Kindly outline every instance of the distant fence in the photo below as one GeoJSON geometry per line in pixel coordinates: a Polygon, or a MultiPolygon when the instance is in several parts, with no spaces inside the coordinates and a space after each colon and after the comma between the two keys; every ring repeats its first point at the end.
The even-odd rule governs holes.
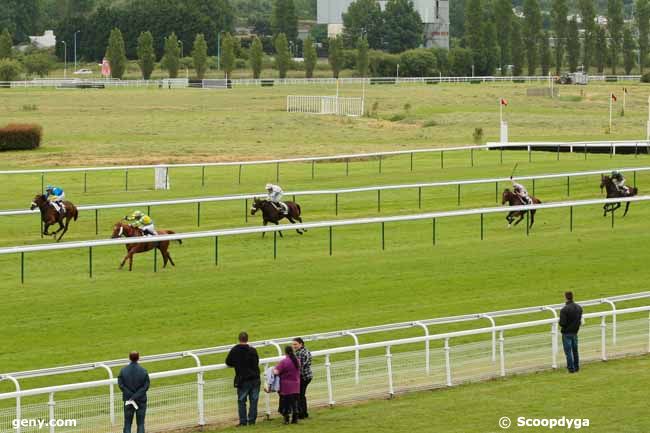
{"type": "MultiPolygon", "coordinates": [[[[376,212],[382,212],[382,192],[405,190],[416,190],[418,208],[422,208],[423,200],[423,190],[431,188],[455,187],[457,205],[461,206],[463,186],[481,185],[494,183],[494,192],[495,202],[499,203],[501,196],[499,185],[510,182],[510,178],[494,178],[490,179],[477,179],[454,181],[435,182],[336,189],[286,192],[285,196],[292,197],[295,202],[296,197],[305,197],[329,195],[333,196],[333,207],[335,216],[339,214],[340,206],[340,195],[376,192],[376,212]]],[[[196,205],[196,225],[200,228],[202,220],[202,204],[238,201],[244,201],[243,212],[244,221],[248,223],[249,213],[249,201],[265,194],[244,194],[180,199],[160,200],[92,205],[80,205],[76,207],[80,211],[94,211],[95,229],[95,234],[99,234],[99,211],[104,210],[125,208],[123,209],[146,208],[147,214],[151,214],[151,208],[155,206],[178,205],[196,205]]],[[[519,181],[531,181],[530,190],[535,196],[537,181],[542,180],[559,179],[566,180],[566,196],[571,196],[571,178],[600,175],[612,170],[604,170],[521,176],[515,178],[519,181]]],[[[618,171],[632,174],[630,185],[637,186],[637,172],[650,172],[650,167],[637,167],[635,168],[619,168],[618,171]]],[[[39,210],[21,209],[23,210],[0,210],[0,217],[39,214],[39,210]]]]}
{"type": "Polygon", "coordinates": [[[106,79],[88,79],[74,78],[72,79],[39,79],[24,81],[0,82],[0,88],[48,88],[71,89],[108,88],[161,88],[168,89],[187,88],[190,81],[186,78],[147,80],[128,80],[106,79]]]}
{"type": "MultiPolygon", "coordinates": [[[[313,351],[313,378],[308,397],[312,407],[333,406],[341,403],[379,398],[390,398],[398,394],[423,389],[444,388],[467,382],[483,380],[525,372],[560,368],[559,329],[557,314],[553,308],[553,318],[524,321],[487,327],[375,342],[313,351]],[[491,350],[494,334],[497,342],[494,357],[491,350]],[[349,357],[354,355],[359,362],[350,362],[349,357]]],[[[22,390],[17,379],[9,375],[0,376],[0,380],[12,381],[17,390],[0,394],[0,400],[16,400],[15,408],[0,409],[0,433],[30,433],[38,431],[37,427],[12,427],[14,419],[77,419],[77,426],[63,429],[50,425],[50,432],[99,433],[118,432],[122,422],[121,397],[113,391],[117,382],[108,366],[109,379],[22,390]],[[107,387],[109,392],[96,395],[66,398],[59,395],[77,391],[103,392],[107,387]],[[47,397],[47,401],[24,405],[21,400],[28,397],[47,397]]],[[[194,355],[197,366],[188,368],[151,373],[152,386],[148,393],[148,430],[156,432],[178,428],[196,428],[234,420],[236,412],[236,401],[231,378],[225,364],[202,365],[194,355]],[[161,384],[161,380],[174,377],[193,378],[173,385],[161,384]],[[206,373],[212,373],[212,378],[205,380],[206,373]]],[[[585,313],[580,335],[582,363],[633,355],[650,353],[650,306],[644,306],[585,313]],[[615,322],[618,328],[618,338],[612,333],[615,322]]],[[[261,396],[261,412],[270,419],[277,405],[277,396],[268,393],[261,396]]],[[[261,358],[260,365],[266,368],[280,361],[282,356],[261,358]]]]}
{"type": "Polygon", "coordinates": [[[439,158],[439,166],[442,170],[445,166],[445,153],[454,152],[467,152],[468,167],[474,167],[476,151],[496,150],[500,151],[500,163],[503,163],[503,151],[508,150],[527,149],[527,158],[529,162],[533,162],[533,151],[537,149],[557,151],[557,161],[562,151],[571,152],[584,152],[586,160],[588,151],[595,149],[608,152],[612,158],[621,149],[627,149],[637,155],[641,153],[650,153],[650,141],[638,140],[633,141],[559,142],[515,143],[489,143],[485,145],[419,149],[324,156],[291,158],[267,160],[228,162],[218,162],[142,165],[132,165],[66,168],[15,170],[0,170],[0,176],[7,176],[33,174],[40,175],[41,189],[45,188],[45,176],[50,173],[83,173],[83,191],[87,192],[88,185],[87,174],[91,172],[122,171],[124,175],[124,190],[129,191],[129,171],[138,170],[145,170],[168,169],[164,172],[169,174],[169,169],[182,168],[197,168],[201,170],[200,186],[205,186],[206,180],[206,167],[238,167],[237,183],[241,183],[244,167],[259,165],[275,165],[275,180],[279,183],[281,175],[280,168],[282,164],[299,163],[311,163],[311,178],[316,179],[316,162],[342,162],[345,167],[345,176],[349,174],[349,165],[352,161],[372,158],[377,160],[377,170],[381,175],[384,158],[399,156],[410,156],[410,171],[414,171],[414,156],[425,154],[436,154],[439,158]]]}
{"type": "Polygon", "coordinates": [[[330,115],[336,115],[354,117],[359,117],[363,115],[364,105],[363,98],[330,96],[305,96],[291,95],[287,97],[287,112],[292,113],[300,113],[330,115]]]}
{"type": "MultiPolygon", "coordinates": [[[[277,258],[278,251],[277,244],[277,233],[284,230],[325,228],[329,230],[329,255],[333,255],[333,231],[334,227],[378,224],[380,228],[381,249],[385,250],[385,225],[391,223],[430,220],[432,224],[432,244],[436,245],[436,221],[441,218],[448,218],[468,216],[475,216],[480,217],[480,239],[484,240],[484,215],[521,211],[565,208],[569,209],[569,231],[573,231],[574,223],[573,208],[577,207],[632,202],[642,202],[650,200],[650,195],[634,197],[610,199],[597,199],[560,202],[553,202],[536,205],[499,207],[435,212],[422,214],[326,221],[275,226],[268,226],[237,228],[144,237],[67,242],[52,244],[29,245],[0,248],[0,255],[13,254],[20,254],[20,281],[24,284],[25,274],[25,254],[30,252],[53,251],[72,249],[88,249],[88,274],[91,279],[93,275],[93,248],[104,246],[195,239],[214,238],[214,262],[217,266],[219,262],[219,249],[218,242],[220,237],[265,233],[273,233],[273,258],[277,258]]],[[[154,249],[154,273],[158,268],[157,250],[154,249]]],[[[526,235],[530,233],[527,211],[525,229],[526,235]]],[[[615,222],[615,213],[611,212],[611,224],[613,229],[615,222]]]]}

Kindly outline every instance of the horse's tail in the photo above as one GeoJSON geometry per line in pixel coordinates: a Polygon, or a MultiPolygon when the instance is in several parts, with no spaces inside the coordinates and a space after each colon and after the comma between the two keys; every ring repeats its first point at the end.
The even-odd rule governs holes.
{"type": "Polygon", "coordinates": [[[295,203],[296,207],[298,211],[298,216],[302,215],[301,214],[301,208],[299,204],[297,203],[295,203]]]}
{"type": "Polygon", "coordinates": [[[76,221],[77,221],[78,217],[78,210],[74,205],[73,208],[73,220],[76,221]]]}
{"type": "MultiPolygon", "coordinates": [[[[166,230],[167,234],[176,234],[176,232],[171,230],[166,230]]],[[[182,240],[180,239],[175,240],[180,244],[182,245],[182,240]]]]}

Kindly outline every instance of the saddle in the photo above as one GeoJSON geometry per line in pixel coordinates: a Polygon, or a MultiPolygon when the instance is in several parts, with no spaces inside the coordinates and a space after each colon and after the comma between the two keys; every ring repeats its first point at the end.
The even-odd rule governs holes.
{"type": "Polygon", "coordinates": [[[52,201],[51,200],[50,204],[56,211],[62,215],[65,215],[66,211],[66,208],[64,203],[62,202],[59,203],[52,201]]]}

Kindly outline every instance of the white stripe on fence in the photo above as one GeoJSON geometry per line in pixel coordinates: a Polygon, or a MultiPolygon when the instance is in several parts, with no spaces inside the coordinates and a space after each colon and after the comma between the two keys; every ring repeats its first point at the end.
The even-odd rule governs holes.
{"type": "Polygon", "coordinates": [[[47,251],[142,243],[232,236],[289,230],[298,230],[374,224],[428,220],[432,219],[503,213],[518,211],[538,210],[564,208],[632,202],[641,202],[650,200],[650,195],[634,197],[605,199],[595,199],[546,203],[536,205],[495,207],[461,210],[443,211],[411,215],[335,220],[287,225],[250,227],[181,233],[170,235],[165,235],[131,238],[112,239],[66,242],[54,244],[29,245],[0,248],[0,255],[43,251],[47,251]]]}
{"type": "MultiPolygon", "coordinates": [[[[555,369],[560,366],[559,333],[558,318],[530,321],[415,337],[391,340],[313,351],[314,377],[310,390],[311,406],[332,406],[339,402],[365,400],[375,397],[391,397],[396,394],[421,389],[442,388],[469,381],[483,380],[520,372],[555,369]],[[490,338],[495,332],[498,336],[498,356],[494,359],[489,357],[490,338]],[[349,355],[361,354],[361,374],[357,375],[353,364],[345,358],[349,355]],[[423,345],[425,350],[415,349],[414,345],[423,345]],[[549,327],[548,331],[540,331],[540,327],[549,327]],[[461,337],[464,341],[454,345],[461,337]],[[467,337],[474,341],[467,344],[467,337]]],[[[226,364],[213,364],[149,374],[153,384],[149,392],[148,426],[151,431],[167,430],[173,427],[193,427],[232,420],[237,410],[231,379],[225,376],[226,364]],[[193,380],[174,385],[159,384],[162,379],[193,375],[193,380]],[[209,372],[223,372],[215,379],[205,381],[203,376],[209,372]]],[[[110,432],[119,428],[122,402],[114,393],[116,378],[22,390],[12,377],[2,376],[4,380],[14,381],[17,391],[0,394],[0,400],[16,399],[15,408],[0,409],[0,433],[28,431],[11,428],[12,419],[58,419],[73,418],[79,420],[78,427],[64,430],[76,432],[110,432]],[[56,400],[56,395],[65,392],[107,388],[108,394],[56,400]],[[49,401],[23,405],[21,399],[33,396],[49,396],[49,401]]],[[[581,361],[587,362],[650,352],[649,305],[637,307],[583,314],[584,324],[581,330],[581,361]],[[628,318],[617,322],[623,331],[617,341],[607,328],[613,327],[617,317],[628,318]]],[[[268,394],[262,397],[262,411],[270,418],[277,401],[268,394]]],[[[266,367],[279,361],[281,356],[260,359],[260,365],[266,367]]]]}

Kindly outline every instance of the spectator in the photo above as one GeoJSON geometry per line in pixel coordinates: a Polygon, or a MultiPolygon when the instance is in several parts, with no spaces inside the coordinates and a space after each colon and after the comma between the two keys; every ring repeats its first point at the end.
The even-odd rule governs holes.
{"type": "Polygon", "coordinates": [[[293,350],[292,346],[285,346],[285,352],[286,356],[282,360],[274,369],[274,374],[280,377],[280,411],[284,418],[284,423],[289,424],[291,414],[291,424],[298,424],[298,403],[300,392],[300,363],[293,350]]]}
{"type": "Polygon", "coordinates": [[[124,433],[131,433],[131,429],[134,415],[135,413],[137,428],[137,433],[145,433],[145,419],[147,399],[147,390],[149,389],[150,381],[147,370],[142,367],[138,364],[139,357],[139,353],[134,351],[129,354],[130,364],[121,369],[118,378],[118,384],[123,394],[124,408],[124,433]]]}
{"type": "Polygon", "coordinates": [[[308,407],[306,397],[306,390],[311,381],[312,381],[313,375],[311,368],[312,358],[310,351],[305,347],[303,339],[299,337],[293,339],[292,344],[295,355],[299,359],[301,368],[300,375],[300,393],[298,403],[298,418],[303,419],[308,418],[308,407]]]}
{"type": "Polygon", "coordinates": [[[231,349],[226,359],[226,365],[235,368],[235,372],[234,385],[237,389],[239,422],[239,426],[253,425],[256,423],[258,402],[261,385],[259,363],[259,357],[256,349],[248,345],[248,334],[245,332],[241,332],[238,337],[239,343],[231,349]],[[249,409],[247,415],[247,399],[249,402],[249,409]]]}
{"type": "Polygon", "coordinates": [[[560,314],[559,324],[561,328],[562,340],[567,362],[567,368],[570,373],[575,373],[579,371],[578,334],[581,323],[582,315],[583,311],[581,306],[574,302],[572,291],[565,292],[566,305],[561,309],[560,314]]]}

